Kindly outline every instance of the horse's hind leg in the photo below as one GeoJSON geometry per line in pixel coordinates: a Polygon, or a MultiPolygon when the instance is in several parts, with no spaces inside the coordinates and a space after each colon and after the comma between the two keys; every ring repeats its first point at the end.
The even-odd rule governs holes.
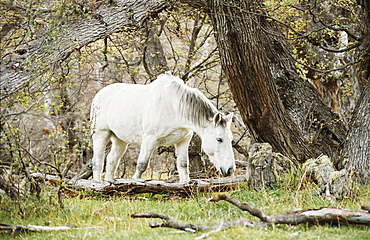
{"type": "Polygon", "coordinates": [[[157,146],[157,140],[149,137],[145,138],[144,138],[142,143],[141,145],[139,157],[137,162],[136,171],[134,175],[133,174],[133,178],[141,178],[142,174],[146,169],[148,165],[149,161],[149,159],[153,151],[157,146]]]}
{"type": "Polygon", "coordinates": [[[92,161],[93,169],[93,179],[97,181],[101,181],[101,176],[103,169],[105,153],[105,149],[110,137],[112,133],[108,131],[97,130],[93,135],[92,137],[93,141],[93,157],[92,161]]]}
{"type": "Polygon", "coordinates": [[[127,143],[117,138],[117,137],[113,135],[111,136],[112,146],[110,152],[107,157],[106,170],[105,179],[106,181],[115,179],[114,178],[114,176],[118,166],[119,162],[119,161],[126,151],[127,149],[127,143]]]}

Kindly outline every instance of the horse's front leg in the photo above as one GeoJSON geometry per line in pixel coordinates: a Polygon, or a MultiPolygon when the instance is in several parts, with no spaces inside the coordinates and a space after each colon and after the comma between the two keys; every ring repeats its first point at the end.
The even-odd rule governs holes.
{"type": "Polygon", "coordinates": [[[142,143],[141,146],[139,156],[137,163],[135,175],[134,173],[133,178],[141,178],[141,177],[143,173],[146,169],[148,165],[150,157],[152,153],[157,146],[157,140],[149,137],[145,137],[147,138],[144,138],[142,143]]]}
{"type": "Polygon", "coordinates": [[[188,147],[190,142],[193,135],[192,131],[191,133],[187,134],[185,138],[179,143],[175,144],[177,159],[177,166],[179,174],[180,179],[180,183],[184,183],[190,181],[189,172],[189,166],[188,147]]]}

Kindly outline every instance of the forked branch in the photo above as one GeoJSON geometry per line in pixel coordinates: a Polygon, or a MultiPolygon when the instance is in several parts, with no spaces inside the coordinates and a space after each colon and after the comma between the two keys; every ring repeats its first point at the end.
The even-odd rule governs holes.
{"type": "Polygon", "coordinates": [[[183,223],[174,221],[173,218],[166,214],[156,213],[139,213],[130,215],[133,218],[159,218],[165,221],[161,223],[150,223],[151,228],[163,227],[177,229],[190,232],[196,232],[208,230],[219,231],[232,227],[239,226],[248,226],[250,227],[259,226],[261,227],[266,225],[263,223],[256,223],[251,221],[247,219],[242,218],[235,220],[224,222],[218,225],[209,226],[203,225],[198,225],[190,223],[183,223]]]}
{"type": "Polygon", "coordinates": [[[365,225],[370,226],[370,206],[363,206],[364,211],[356,211],[344,209],[332,208],[310,209],[269,215],[265,214],[262,210],[255,207],[249,203],[244,203],[226,194],[219,194],[208,201],[217,202],[222,200],[229,202],[243,211],[247,211],[252,215],[259,218],[261,222],[256,222],[243,218],[220,223],[219,225],[210,226],[202,225],[197,225],[189,223],[182,223],[174,221],[173,218],[166,214],[156,213],[139,213],[131,215],[132,218],[159,218],[165,221],[161,223],[151,223],[149,227],[153,228],[162,227],[178,229],[186,231],[195,232],[210,230],[207,234],[202,235],[198,239],[205,237],[212,233],[221,231],[228,228],[238,226],[244,226],[253,227],[255,226],[264,227],[277,224],[282,224],[295,225],[307,223],[310,224],[323,224],[330,223],[334,225],[365,225]]]}
{"type": "Polygon", "coordinates": [[[197,225],[189,223],[182,223],[174,221],[173,218],[166,214],[158,213],[144,213],[140,214],[138,213],[136,214],[132,214],[131,217],[134,218],[159,218],[165,221],[161,223],[151,223],[150,226],[152,228],[162,227],[171,228],[182,230],[184,231],[195,232],[214,229],[214,227],[213,226],[209,226],[197,225]]]}
{"type": "Polygon", "coordinates": [[[302,210],[291,212],[281,213],[270,215],[264,214],[262,210],[254,207],[249,203],[243,203],[236,199],[226,194],[218,194],[217,196],[210,199],[210,201],[217,202],[223,200],[228,202],[234,205],[240,209],[248,212],[252,215],[257,217],[263,222],[270,224],[283,224],[296,225],[305,223],[314,224],[321,224],[330,223],[336,225],[349,225],[351,224],[366,225],[370,226],[370,213],[367,211],[356,211],[344,209],[332,208],[310,209],[306,210],[302,210]]]}

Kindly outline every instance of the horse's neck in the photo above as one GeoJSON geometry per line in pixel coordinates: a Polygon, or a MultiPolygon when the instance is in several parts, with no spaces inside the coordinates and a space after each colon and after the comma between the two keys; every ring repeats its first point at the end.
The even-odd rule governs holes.
{"type": "Polygon", "coordinates": [[[196,133],[196,134],[202,138],[202,136],[204,132],[206,127],[205,126],[201,126],[193,122],[189,121],[187,121],[186,126],[187,129],[191,130],[196,133]]]}

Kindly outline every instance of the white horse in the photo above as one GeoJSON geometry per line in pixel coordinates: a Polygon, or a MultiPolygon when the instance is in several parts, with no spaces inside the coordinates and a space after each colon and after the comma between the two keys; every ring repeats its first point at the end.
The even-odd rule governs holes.
{"type": "Polygon", "coordinates": [[[108,142],[112,142],[111,150],[107,157],[105,173],[105,180],[113,180],[119,161],[127,149],[127,144],[141,145],[136,171],[132,178],[141,178],[142,174],[147,169],[149,159],[154,149],[158,146],[175,145],[177,158],[177,167],[179,172],[180,182],[186,182],[190,180],[188,166],[188,145],[195,131],[202,140],[202,148],[223,176],[229,176],[235,169],[234,155],[232,148],[232,134],[230,128],[232,120],[232,113],[225,116],[217,110],[215,106],[198,90],[185,85],[181,79],[168,73],[159,76],[153,83],[146,85],[117,83],[108,86],[99,91],[94,98],[91,107],[91,118],[93,126],[93,179],[100,182],[104,163],[105,148],[108,142]]]}

